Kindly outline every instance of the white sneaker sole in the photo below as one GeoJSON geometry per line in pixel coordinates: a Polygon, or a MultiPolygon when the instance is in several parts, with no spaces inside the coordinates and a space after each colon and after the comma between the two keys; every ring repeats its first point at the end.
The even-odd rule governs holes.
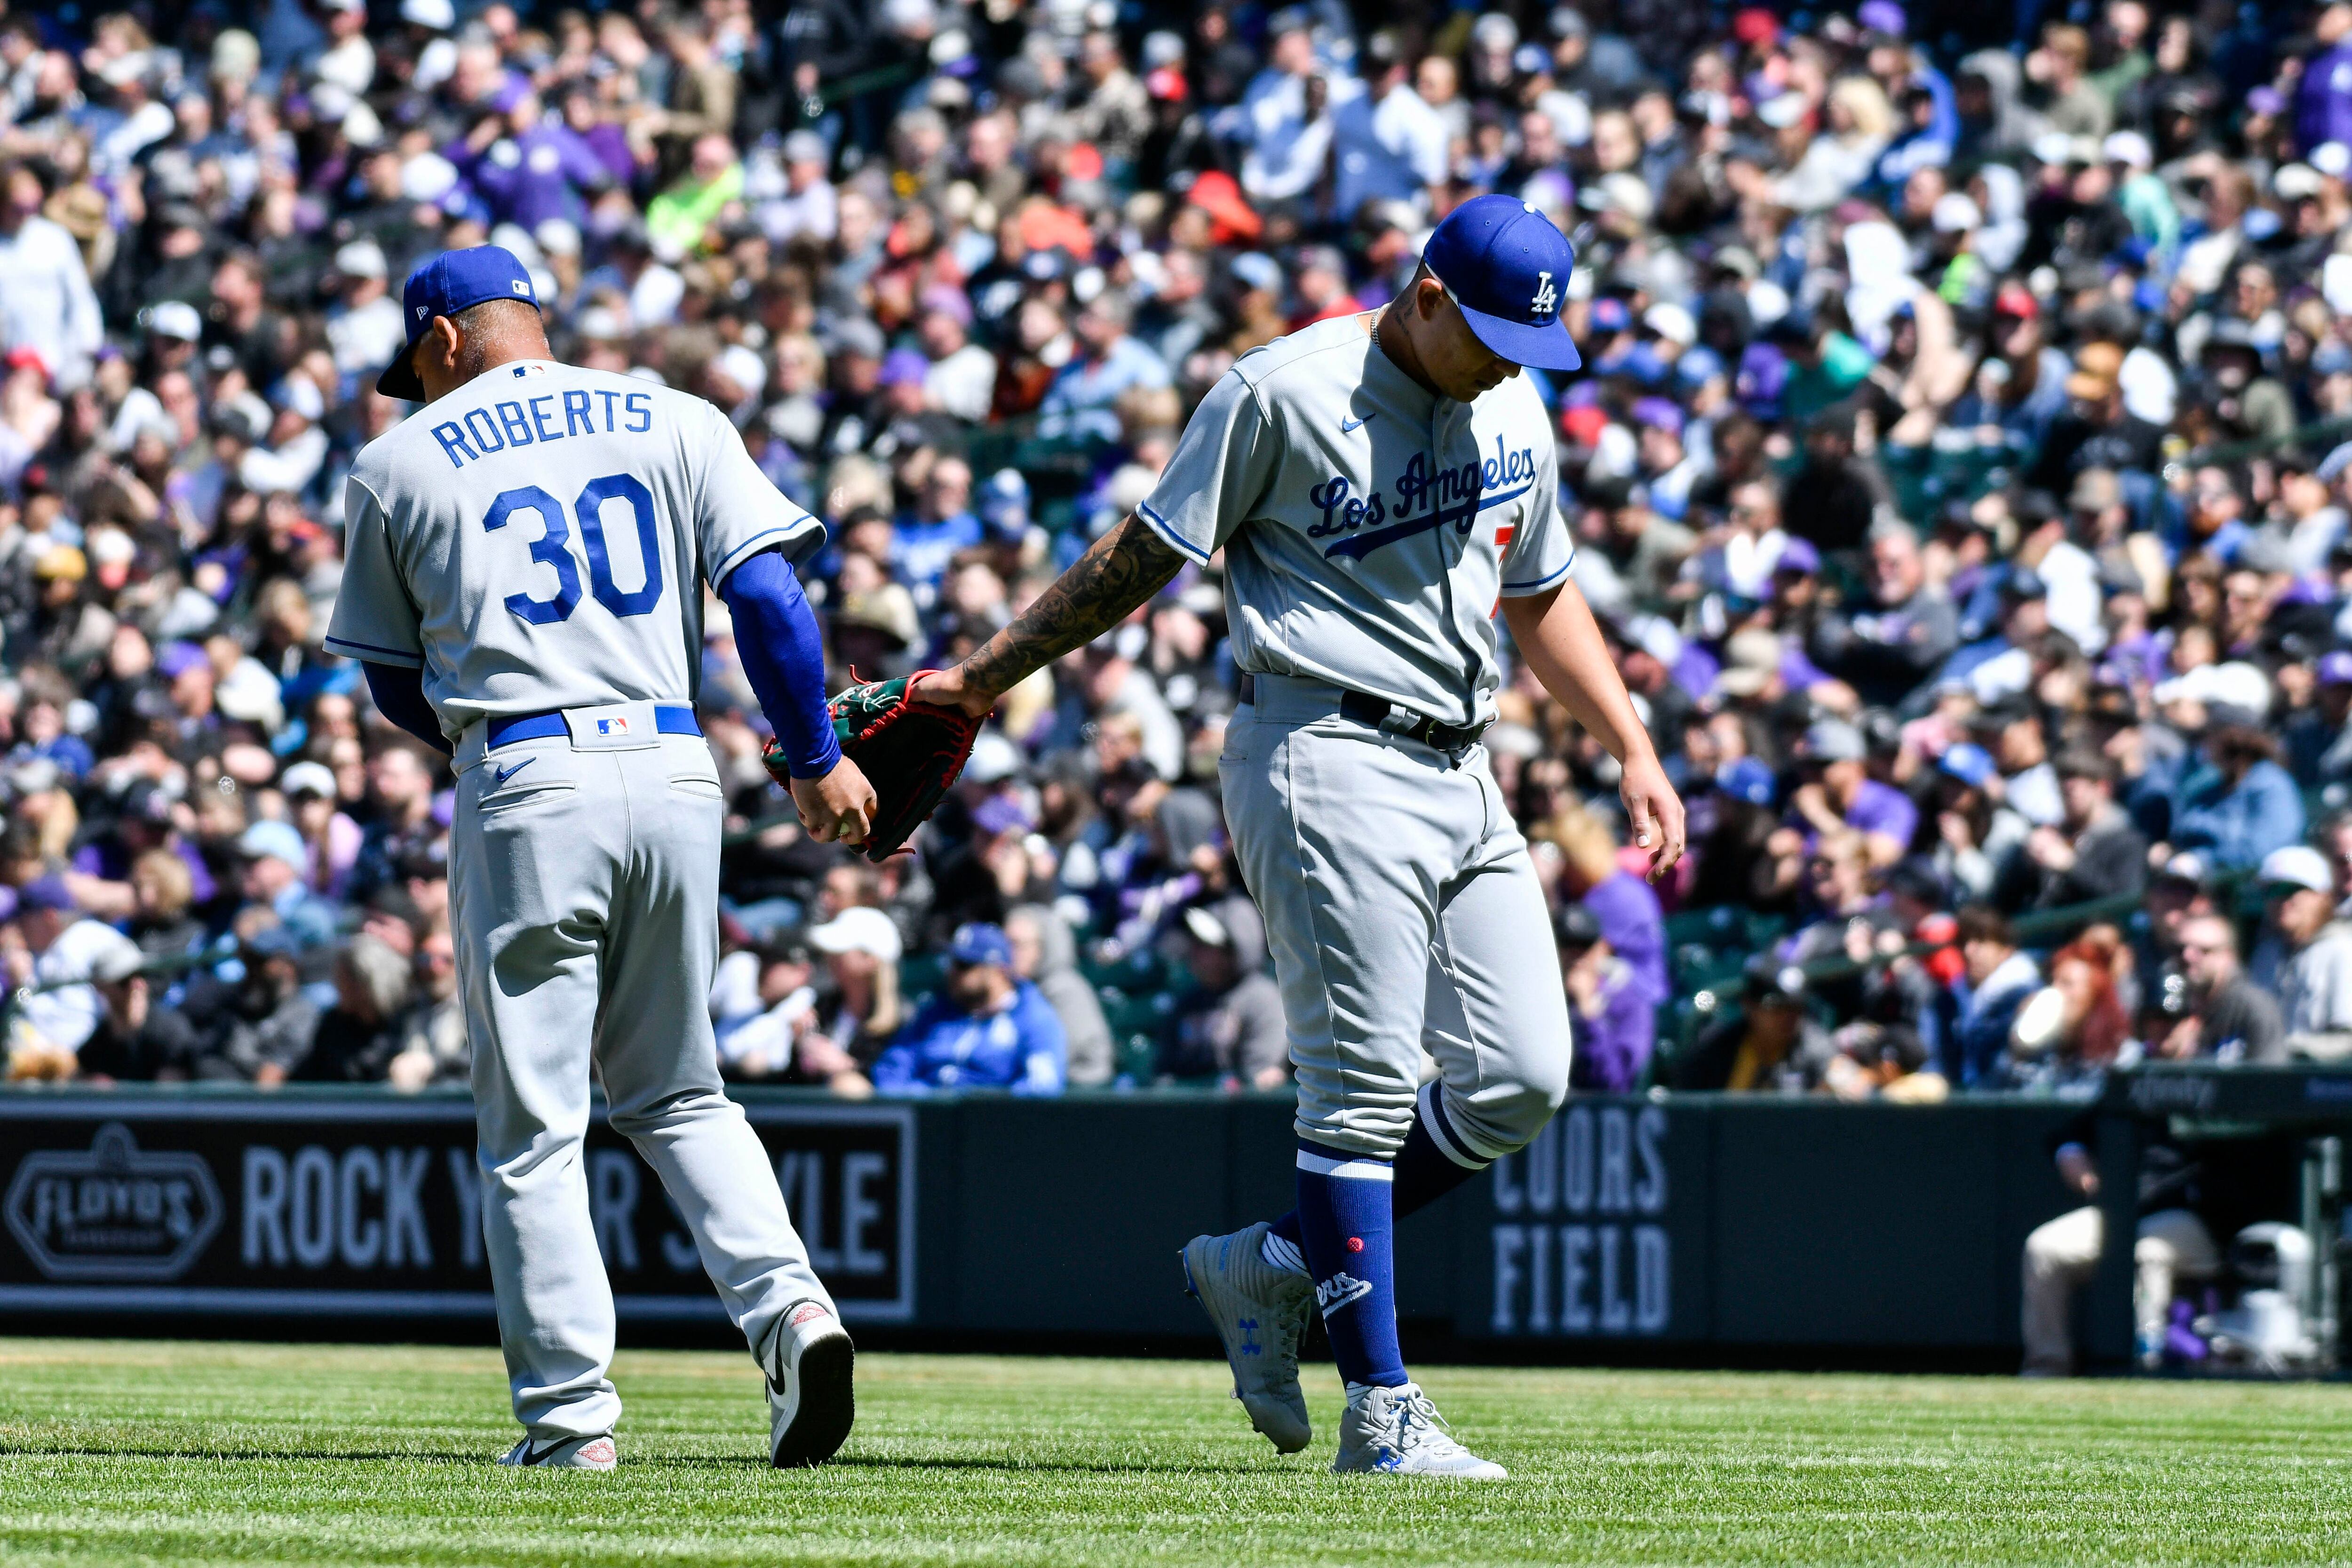
{"type": "Polygon", "coordinates": [[[527,1436],[496,1462],[503,1468],[572,1468],[608,1473],[615,1468],[617,1460],[616,1447],[609,1434],[584,1439],[565,1439],[537,1448],[527,1436]]]}
{"type": "Polygon", "coordinates": [[[1251,1394],[1242,1391],[1240,1372],[1220,1313],[1200,1287],[1192,1267],[1192,1249],[1220,1238],[1199,1237],[1180,1250],[1180,1263],[1183,1270],[1187,1293],[1199,1302],[1215,1327],[1234,1378],[1234,1397],[1243,1404],[1254,1427],[1283,1454],[1300,1452],[1312,1443],[1311,1426],[1287,1404],[1270,1394],[1251,1394]]]}
{"type": "Polygon", "coordinates": [[[809,1468],[833,1458],[845,1442],[855,1422],[854,1344],[836,1319],[826,1331],[803,1339],[795,1335],[781,1391],[771,1377],[772,1432],[772,1464],[778,1468],[809,1468]]]}

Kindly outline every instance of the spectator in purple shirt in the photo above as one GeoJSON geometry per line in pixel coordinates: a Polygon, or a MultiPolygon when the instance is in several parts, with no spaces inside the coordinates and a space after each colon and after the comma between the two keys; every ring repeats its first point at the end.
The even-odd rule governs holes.
{"type": "Polygon", "coordinates": [[[612,180],[609,169],[589,144],[562,120],[545,115],[538,97],[525,85],[510,81],[492,100],[497,111],[478,122],[464,141],[445,149],[446,155],[480,195],[496,221],[516,223],[530,230],[550,217],[579,222],[585,215],[584,192],[604,188],[612,180]]]}
{"type": "Polygon", "coordinates": [[[2307,158],[2313,149],[2328,142],[2352,142],[2352,7],[2338,5],[2326,7],[2315,25],[2315,37],[2326,49],[2305,67],[2296,93],[2295,118],[2297,144],[2307,158]]]}
{"type": "Polygon", "coordinates": [[[1815,836],[1845,828],[1864,835],[1873,865],[1889,867],[1906,854],[1918,821],[1917,807],[1903,791],[1870,777],[1867,767],[1868,745],[1860,730],[1842,720],[1827,719],[1814,722],[1805,734],[1805,761],[1819,769],[1819,777],[1801,784],[1791,796],[1791,808],[1815,836]]]}
{"type": "Polygon", "coordinates": [[[1571,812],[1547,825],[1546,830],[1563,854],[1562,893],[1591,915],[1612,956],[1631,970],[1634,988],[1646,1005],[1654,1005],[1669,994],[1663,910],[1657,893],[1643,877],[1627,870],[1619,862],[1616,837],[1606,821],[1588,812],[1571,812]]]}
{"type": "Polygon", "coordinates": [[[1572,1089],[1591,1092],[1623,1093],[1635,1089],[1645,1071],[1655,1043],[1655,1002],[1645,996],[1642,982],[1631,964],[1614,952],[1592,910],[1582,904],[1565,905],[1555,924],[1563,973],[1573,1016],[1573,1050],[1570,1082],[1572,1089]]]}

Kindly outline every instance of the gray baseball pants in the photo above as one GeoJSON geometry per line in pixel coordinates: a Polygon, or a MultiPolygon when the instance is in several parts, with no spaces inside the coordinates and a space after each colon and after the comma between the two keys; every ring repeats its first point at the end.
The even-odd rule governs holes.
{"type": "Polygon", "coordinates": [[[614,1349],[614,1308],[592,1217],[583,1152],[593,1073],[607,1099],[610,1121],[661,1177],[730,1315],[758,1355],[790,1307],[811,1298],[833,1307],[793,1226],[765,1149],[722,1089],[707,1001],[717,956],[721,785],[703,739],[657,733],[650,702],[568,710],[570,734],[488,748],[481,722],[462,737],[451,854],[451,916],[472,1056],[486,1240],[514,1411],[535,1441],[610,1432],[622,1406],[606,1373],[614,1349]],[[626,733],[598,735],[597,719],[623,721],[626,733]]]}
{"type": "Polygon", "coordinates": [[[1243,873],[1265,918],[1297,1073],[1300,1138],[1385,1159],[1398,1152],[1412,1124],[1424,1049],[1439,1067],[1444,1118],[1431,1128],[1444,1152],[1463,1164],[1481,1164],[1527,1145],[1566,1098],[1570,1058],[1570,1020],[1548,910],[1524,840],[1503,803],[1482,747],[1454,755],[1339,715],[1336,688],[1257,675],[1255,702],[1236,710],[1219,765],[1227,818],[1243,873]]]}

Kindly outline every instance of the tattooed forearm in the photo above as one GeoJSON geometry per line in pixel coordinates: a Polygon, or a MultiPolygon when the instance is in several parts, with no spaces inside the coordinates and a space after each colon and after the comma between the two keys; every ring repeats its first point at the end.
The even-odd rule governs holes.
{"type": "Polygon", "coordinates": [[[992,694],[1006,690],[1038,669],[1110,628],[1173,578],[1185,563],[1185,557],[1132,513],[1097,542],[1019,616],[957,668],[966,687],[992,694]]]}

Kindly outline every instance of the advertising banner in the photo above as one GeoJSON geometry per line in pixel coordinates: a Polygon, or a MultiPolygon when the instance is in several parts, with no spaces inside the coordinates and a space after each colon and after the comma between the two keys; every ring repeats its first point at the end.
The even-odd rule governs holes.
{"type": "Polygon", "coordinates": [[[1455,1330],[1465,1336],[1496,1338],[1696,1340],[1710,1332],[1707,1269],[1708,1143],[1703,1111],[1654,1102],[1579,1100],[1565,1108],[1526,1150],[1495,1163],[1487,1178],[1465,1190],[1471,1201],[1458,1237],[1461,1293],[1455,1330]]]}
{"type": "MultiPolygon", "coordinates": [[[[494,1308],[483,1248],[471,1104],[464,1100],[43,1096],[0,1100],[0,1311],[490,1317],[494,1308]]],[[[768,1152],[815,1267],[850,1321],[908,1322],[916,1316],[916,1117],[909,1107],[748,1104],[747,1115],[768,1152]]],[[[650,1168],[600,1119],[588,1134],[584,1173],[596,1232],[623,1321],[719,1318],[721,1310],[687,1232],[650,1168]]]]}

